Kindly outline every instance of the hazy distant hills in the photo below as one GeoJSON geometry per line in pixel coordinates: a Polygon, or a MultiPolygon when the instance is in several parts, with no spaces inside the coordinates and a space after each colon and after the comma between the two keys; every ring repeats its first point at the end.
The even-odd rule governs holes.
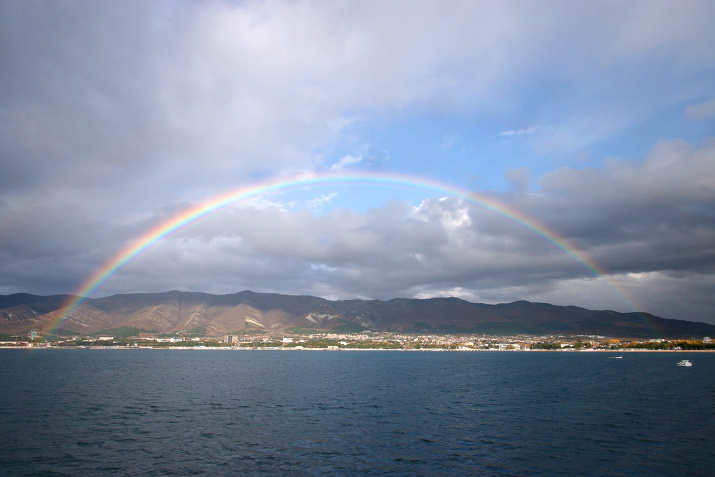
{"type": "MultiPolygon", "coordinates": [[[[220,335],[262,330],[277,334],[289,331],[330,330],[341,332],[357,332],[365,330],[450,333],[517,334],[576,334],[633,337],[694,337],[715,336],[715,325],[661,318],[648,314],[590,310],[573,306],[561,306],[523,301],[493,305],[474,303],[455,298],[332,301],[316,297],[247,292],[225,295],[172,291],[164,293],[125,294],[86,300],[61,326],[62,331],[84,334],[122,327],[131,327],[163,333],[178,332],[182,330],[200,330],[207,335],[220,335]]],[[[23,334],[32,329],[47,331],[60,318],[61,308],[71,297],[66,295],[44,296],[15,294],[0,296],[0,334],[23,334]]]]}

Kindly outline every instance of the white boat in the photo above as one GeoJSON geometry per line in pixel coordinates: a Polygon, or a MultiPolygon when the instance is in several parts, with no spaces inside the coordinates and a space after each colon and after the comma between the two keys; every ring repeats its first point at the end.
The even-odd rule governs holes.
{"type": "Polygon", "coordinates": [[[688,360],[682,360],[676,364],[678,365],[676,366],[690,367],[692,366],[692,362],[688,360]]]}
{"type": "Polygon", "coordinates": [[[622,356],[610,356],[612,357],[608,357],[611,359],[622,359],[622,356]]]}

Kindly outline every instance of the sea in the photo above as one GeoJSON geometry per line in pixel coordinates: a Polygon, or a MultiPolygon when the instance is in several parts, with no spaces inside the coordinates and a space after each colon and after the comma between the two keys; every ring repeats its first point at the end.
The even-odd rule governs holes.
{"type": "Polygon", "coordinates": [[[343,475],[466,476],[710,476],[715,475],[715,353],[627,353],[585,352],[485,352],[214,350],[0,349],[0,476],[174,476],[197,475],[226,476],[278,475],[283,476],[343,475]],[[691,359],[693,367],[676,367],[680,359],[691,359]]]}

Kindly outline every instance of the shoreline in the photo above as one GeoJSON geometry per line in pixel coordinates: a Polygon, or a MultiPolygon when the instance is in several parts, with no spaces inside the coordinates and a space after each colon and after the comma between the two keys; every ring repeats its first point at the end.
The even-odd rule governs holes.
{"type": "Polygon", "coordinates": [[[5,349],[46,350],[76,350],[80,349],[93,350],[169,350],[184,351],[188,350],[199,351],[328,351],[333,352],[356,351],[370,351],[427,352],[493,352],[528,353],[532,352],[563,353],[610,353],[614,354],[633,353],[715,353],[715,350],[658,350],[636,349],[610,350],[596,350],[592,349],[582,350],[567,349],[557,350],[534,349],[524,350],[474,349],[402,349],[380,348],[341,348],[337,349],[319,348],[294,348],[272,347],[265,348],[261,347],[254,348],[242,347],[157,347],[146,346],[138,347],[116,346],[93,346],[81,347],[59,346],[39,347],[11,346],[0,346],[0,350],[5,349]]]}

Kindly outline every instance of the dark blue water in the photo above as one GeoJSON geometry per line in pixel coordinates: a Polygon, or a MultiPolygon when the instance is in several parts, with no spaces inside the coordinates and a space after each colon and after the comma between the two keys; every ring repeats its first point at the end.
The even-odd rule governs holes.
{"type": "Polygon", "coordinates": [[[471,352],[458,353],[353,351],[326,352],[276,351],[60,350],[0,350],[0,473],[7,475],[426,475],[712,475],[715,471],[715,354],[632,353],[619,360],[603,353],[471,352]],[[687,357],[695,363],[691,368],[677,368],[676,362],[687,357]]]}

